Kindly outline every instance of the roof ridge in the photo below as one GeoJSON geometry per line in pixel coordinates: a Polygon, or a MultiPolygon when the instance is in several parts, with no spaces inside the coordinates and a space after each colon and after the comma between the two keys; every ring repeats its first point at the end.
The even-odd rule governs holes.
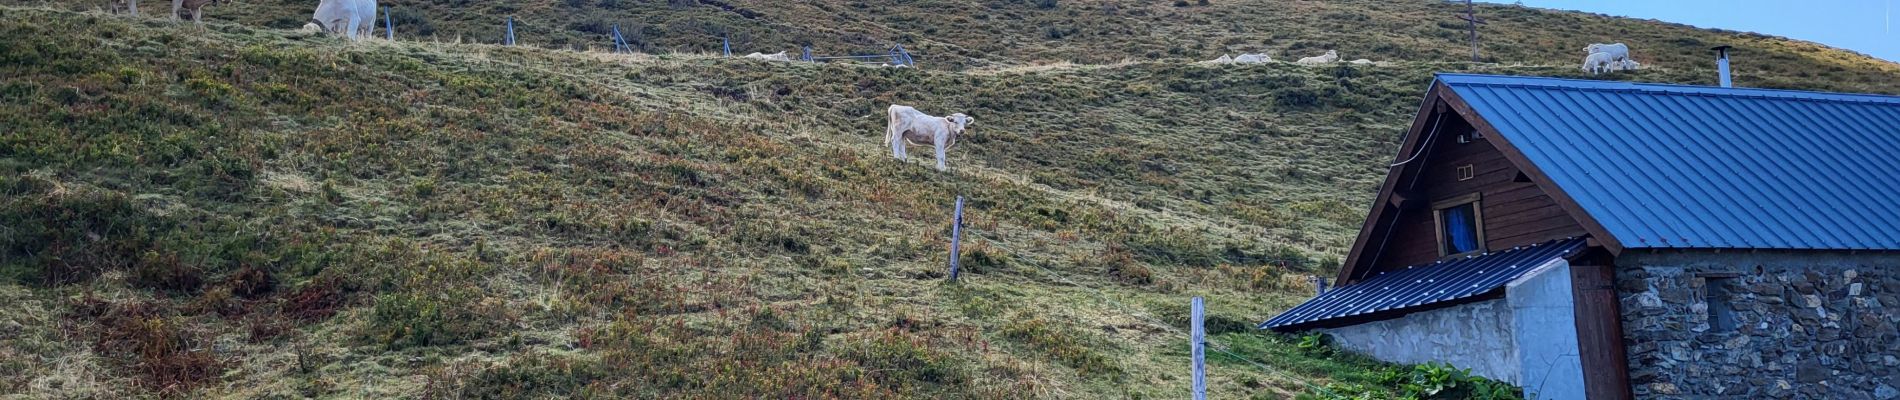
{"type": "Polygon", "coordinates": [[[1900,105],[1900,96],[1883,94],[1813,91],[1767,88],[1723,87],[1667,83],[1581,79],[1575,78],[1453,73],[1441,72],[1434,74],[1434,78],[1449,85],[1473,87],[1509,87],[1572,90],[1598,92],[1636,93],[1685,96],[1711,96],[1731,98],[1772,99],[1804,101],[1893,105],[1900,105]]]}

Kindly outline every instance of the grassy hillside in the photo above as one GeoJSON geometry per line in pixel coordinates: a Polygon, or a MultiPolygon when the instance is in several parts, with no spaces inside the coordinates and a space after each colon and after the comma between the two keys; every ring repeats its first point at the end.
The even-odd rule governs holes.
{"type": "MultiPolygon", "coordinates": [[[[1111,26],[1079,4],[908,2],[904,5],[731,3],[762,14],[624,0],[609,13],[602,2],[486,2],[432,21],[447,41],[347,42],[277,29],[288,3],[257,1],[216,7],[206,27],[40,8],[0,7],[0,234],[0,360],[0,396],[85,398],[185,394],[208,397],[696,397],[1171,398],[1187,391],[1186,299],[1206,295],[1214,337],[1248,360],[1211,354],[1211,387],[1219,398],[1278,398],[1301,393],[1399,395],[1410,372],[1247,329],[1309,295],[1305,275],[1332,273],[1432,70],[1567,76],[1575,67],[1444,63],[1422,52],[1380,66],[1198,65],[1174,61],[1031,65],[1109,49],[1110,39],[1010,42],[1012,26],[1045,26],[1035,15],[1073,15],[1091,26],[1111,26]],[[897,69],[756,62],[701,57],[681,37],[701,25],[755,26],[754,41],[853,43],[858,24],[813,24],[828,12],[846,20],[897,15],[969,15],[1002,23],[937,26],[942,46],[973,54],[947,69],[897,69]],[[452,43],[449,33],[512,11],[522,12],[529,28],[571,26],[559,16],[638,19],[655,30],[660,56],[576,52],[524,32],[524,47],[452,43]],[[882,108],[892,102],[976,116],[975,132],[951,155],[949,174],[890,160],[881,145],[882,108]],[[958,194],[970,199],[962,284],[943,283],[950,202],[958,194]]],[[[1886,90],[1892,65],[1817,47],[1785,73],[1766,69],[1742,83],[1886,90]]],[[[1115,12],[1153,21],[1123,44],[1135,49],[1184,31],[1226,38],[1207,23],[1164,23],[1169,12],[1245,22],[1273,14],[1222,3],[1208,6],[1127,6],[1115,12]]],[[[1520,9],[1650,34],[1726,35],[1634,21],[1520,9]]],[[[1614,78],[1702,83],[1707,71],[1666,65],[1614,78]]],[[[1416,19],[1437,5],[1353,5],[1352,12],[1416,19]]],[[[572,28],[546,28],[546,37],[585,37],[572,28]]],[[[1376,34],[1338,45],[1373,47],[1376,34]]],[[[447,11],[447,2],[397,5],[447,11]]],[[[1457,53],[1455,44],[1407,50],[1457,53]]]]}
{"type": "MultiPolygon", "coordinates": [[[[1098,65],[1123,61],[1202,60],[1246,52],[1266,52],[1276,59],[1291,60],[1336,49],[1348,60],[1467,62],[1470,54],[1464,24],[1453,17],[1464,4],[1430,0],[1195,0],[1173,1],[1119,0],[938,0],[891,2],[844,0],[789,1],[771,0],[413,0],[383,2],[395,16],[399,36],[406,40],[500,42],[504,17],[517,16],[520,44],[565,49],[608,49],[608,27],[620,23],[635,46],[645,53],[718,52],[722,34],[732,37],[735,53],[787,51],[797,55],[801,44],[812,44],[820,54],[879,54],[894,44],[903,44],[920,56],[924,67],[951,69],[1072,62],[1098,65]]],[[[1712,71],[1712,45],[1734,45],[1736,83],[1743,86],[1893,92],[1892,79],[1900,65],[1808,42],[1742,32],[1697,29],[1685,25],[1497,4],[1478,4],[1478,13],[1490,22],[1482,31],[1485,62],[1526,65],[1578,65],[1584,45],[1595,42],[1630,43],[1636,59],[1653,68],[1712,71]]],[[[309,18],[314,0],[248,0],[209,8],[207,18],[263,27],[296,28],[309,18]]],[[[106,1],[0,0],[0,4],[36,4],[72,9],[97,9],[106,1]]],[[[1713,73],[1704,73],[1689,82],[1713,85],[1713,73]]]]}

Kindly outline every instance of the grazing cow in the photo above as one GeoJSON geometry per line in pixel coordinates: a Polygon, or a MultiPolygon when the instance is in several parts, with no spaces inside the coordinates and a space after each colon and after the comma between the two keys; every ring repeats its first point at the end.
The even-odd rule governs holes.
{"type": "Polygon", "coordinates": [[[894,104],[887,109],[889,121],[887,128],[886,144],[892,148],[894,158],[903,161],[907,161],[906,145],[918,145],[929,142],[935,148],[936,170],[947,171],[945,162],[947,149],[953,146],[961,135],[965,133],[974,119],[961,113],[952,114],[947,117],[937,117],[926,114],[912,107],[894,104]]]}
{"type": "Polygon", "coordinates": [[[1297,61],[1298,64],[1324,64],[1336,62],[1339,60],[1338,53],[1334,50],[1328,50],[1326,53],[1320,56],[1302,58],[1297,61]]]}
{"type": "Polygon", "coordinates": [[[744,56],[744,58],[755,59],[769,61],[790,61],[790,59],[784,51],[772,54],[766,54],[755,52],[744,56]]]}
{"type": "Polygon", "coordinates": [[[1612,61],[1621,61],[1629,58],[1629,51],[1628,46],[1622,43],[1615,43],[1611,44],[1591,44],[1585,47],[1585,54],[1607,53],[1612,57],[1612,61]]]}
{"type": "Polygon", "coordinates": [[[1272,61],[1266,53],[1260,53],[1258,54],[1243,54],[1232,59],[1232,63],[1264,63],[1272,61]]]}
{"type": "Polygon", "coordinates": [[[373,33],[378,6],[376,0],[321,0],[312,17],[311,22],[305,25],[304,30],[315,30],[332,34],[340,34],[352,39],[368,38],[373,33]]]}
{"type": "Polygon", "coordinates": [[[1618,69],[1622,66],[1622,62],[1616,60],[1612,54],[1603,52],[1593,53],[1584,59],[1582,69],[1587,72],[1594,74],[1613,71],[1618,69]]]}
{"type": "Polygon", "coordinates": [[[1357,59],[1350,61],[1351,64],[1358,65],[1371,65],[1376,63],[1368,59],[1357,59]]]}
{"type": "Polygon", "coordinates": [[[1641,64],[1633,60],[1629,59],[1626,59],[1621,62],[1619,66],[1621,70],[1636,70],[1641,68],[1641,64]]]}
{"type": "Polygon", "coordinates": [[[171,16],[173,20],[179,19],[179,14],[181,10],[191,12],[190,19],[194,22],[202,24],[202,15],[203,7],[221,2],[223,0],[172,0],[171,16]]]}
{"type": "Polygon", "coordinates": [[[1203,63],[1216,64],[1224,64],[1231,63],[1235,60],[1228,55],[1224,54],[1222,56],[1213,60],[1203,61],[1203,63]]]}

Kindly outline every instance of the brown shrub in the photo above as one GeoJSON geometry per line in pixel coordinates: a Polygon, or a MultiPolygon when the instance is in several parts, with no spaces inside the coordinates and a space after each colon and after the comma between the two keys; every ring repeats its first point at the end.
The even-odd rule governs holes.
{"type": "Polygon", "coordinates": [[[147,251],[133,267],[130,275],[130,282],[137,287],[178,292],[194,292],[202,287],[204,282],[202,269],[183,263],[176,253],[161,254],[154,251],[147,251]]]}
{"type": "Polygon", "coordinates": [[[148,302],[108,305],[98,320],[93,344],[95,351],[117,358],[139,373],[141,385],[163,396],[182,395],[215,379],[223,368],[223,363],[212,355],[209,349],[198,345],[200,341],[188,334],[181,326],[182,318],[165,315],[160,304],[148,302]]]}
{"type": "Polygon", "coordinates": [[[277,282],[268,270],[247,264],[234,274],[226,279],[224,286],[228,287],[233,295],[247,299],[258,299],[274,291],[277,282]]]}
{"type": "Polygon", "coordinates": [[[335,277],[325,277],[310,281],[285,296],[282,307],[282,314],[287,317],[302,321],[311,321],[327,318],[336,313],[346,302],[345,289],[345,281],[335,277]]]}
{"type": "Polygon", "coordinates": [[[1154,283],[1153,273],[1149,268],[1136,260],[1131,252],[1118,246],[1112,246],[1097,259],[1103,266],[1107,274],[1116,280],[1125,284],[1136,285],[1148,285],[1154,283]]]}

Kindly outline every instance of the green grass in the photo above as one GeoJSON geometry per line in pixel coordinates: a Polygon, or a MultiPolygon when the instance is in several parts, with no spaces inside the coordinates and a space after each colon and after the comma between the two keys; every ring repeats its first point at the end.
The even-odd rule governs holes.
{"type": "MultiPolygon", "coordinates": [[[[426,41],[349,43],[272,28],[290,4],[266,1],[213,6],[207,27],[40,8],[0,6],[0,206],[0,348],[0,393],[44,397],[131,397],[169,393],[208,397],[689,397],[1170,398],[1187,391],[1186,299],[1206,295],[1215,337],[1273,370],[1215,355],[1210,379],[1217,397],[1286,397],[1334,384],[1388,396],[1400,394],[1395,367],[1296,346],[1246,328],[1308,296],[1304,276],[1336,268],[1431,71],[1441,70],[1574,76],[1571,66],[1435,63],[1436,44],[1379,66],[1204,66],[1170,60],[1089,65],[1031,65],[1039,60],[1117,60],[1141,56],[1066,57],[1108,48],[1097,3],[1061,2],[1052,10],[996,1],[998,24],[936,25],[938,40],[919,49],[967,48],[973,58],[941,68],[896,69],[723,60],[691,54],[704,48],[665,44],[716,21],[797,29],[753,30],[751,41],[848,43],[857,28],[801,23],[828,13],[854,18],[971,7],[946,1],[877,6],[812,2],[756,8],[762,16],[623,0],[624,13],[550,12],[565,4],[487,3],[451,13],[446,4],[425,3],[443,36],[517,8],[544,49],[426,41]],[[890,160],[881,145],[883,107],[894,102],[977,117],[973,135],[952,153],[948,174],[890,160]],[[565,14],[645,19],[664,55],[619,55],[567,50],[538,38],[570,34],[544,22],[565,14]],[[969,198],[962,283],[943,283],[951,198],[969,198]],[[1005,28],[1066,15],[1088,27],[1051,42],[1011,46],[1005,28]]],[[[1741,81],[1767,86],[1853,88],[1890,76],[1891,65],[1815,47],[1813,56],[1741,81]]],[[[1132,29],[1175,32],[1131,34],[1131,50],[1175,34],[1248,37],[1220,24],[1162,23],[1169,12],[1225,18],[1279,18],[1222,4],[1124,8],[1132,29]]],[[[1537,16],[1711,37],[1727,34],[1601,17],[1500,8],[1537,16]]],[[[1292,3],[1296,7],[1345,7],[1373,18],[1411,18],[1437,6],[1292,3]]],[[[1706,70],[1661,67],[1613,78],[1703,83],[1706,70]]],[[[1544,53],[1511,34],[1498,34],[1499,55],[1544,53]]]]}

